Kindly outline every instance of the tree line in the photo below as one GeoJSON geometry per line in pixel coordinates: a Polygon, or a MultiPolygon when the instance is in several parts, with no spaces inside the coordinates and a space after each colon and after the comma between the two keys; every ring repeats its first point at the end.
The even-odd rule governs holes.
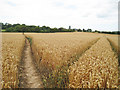
{"type": "Polygon", "coordinates": [[[16,24],[2,23],[2,29],[4,29],[4,32],[32,32],[43,33],[47,33],[62,32],[90,32],[97,33],[112,34],[120,34],[120,31],[108,31],[110,32],[104,31],[97,31],[99,30],[92,31],[92,29],[86,29],[88,30],[82,29],[69,29],[71,28],[67,29],[62,27],[58,28],[51,28],[48,26],[41,26],[43,27],[32,25],[18,24],[16,24]]]}
{"type": "Polygon", "coordinates": [[[14,25],[7,23],[3,24],[2,22],[2,29],[4,29],[6,33],[7,32],[32,32],[45,33],[58,32],[74,32],[75,30],[74,29],[70,29],[62,28],[63,27],[59,28],[51,28],[47,26],[41,26],[43,27],[31,25],[19,24],[12,24],[14,25]]]}

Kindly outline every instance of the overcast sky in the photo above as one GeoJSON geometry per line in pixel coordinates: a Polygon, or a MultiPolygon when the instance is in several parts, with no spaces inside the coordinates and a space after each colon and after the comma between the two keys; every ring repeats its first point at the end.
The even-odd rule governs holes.
{"type": "Polygon", "coordinates": [[[118,30],[118,1],[120,0],[0,0],[0,22],[7,23],[15,24],[16,23],[31,25],[37,25],[44,26],[42,25],[53,27],[58,27],[56,28],[62,27],[67,28],[70,26],[73,28],[79,28],[83,29],[83,28],[87,29],[90,28],[94,30],[109,31],[114,31],[118,30]]]}

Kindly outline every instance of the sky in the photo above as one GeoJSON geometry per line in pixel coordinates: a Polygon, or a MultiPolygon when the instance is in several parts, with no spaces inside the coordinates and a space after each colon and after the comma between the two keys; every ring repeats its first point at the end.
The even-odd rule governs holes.
{"type": "Polygon", "coordinates": [[[93,30],[106,31],[117,31],[118,29],[118,4],[119,0],[0,0],[0,22],[4,23],[8,22],[7,23],[15,24],[17,23],[29,25],[49,26],[52,28],[56,27],[58,28],[62,27],[65,28],[69,28],[70,25],[72,27],[70,28],[83,29],[87,29],[89,28],[93,30]]]}

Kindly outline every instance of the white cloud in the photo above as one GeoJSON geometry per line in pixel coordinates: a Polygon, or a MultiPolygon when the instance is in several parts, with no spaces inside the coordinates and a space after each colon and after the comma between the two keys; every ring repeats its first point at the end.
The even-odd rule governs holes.
{"type": "Polygon", "coordinates": [[[28,25],[38,25],[42,26],[44,25],[52,27],[63,27],[68,28],[69,24],[70,25],[74,28],[81,28],[89,29],[87,28],[102,30],[118,30],[118,1],[120,0],[1,0],[0,3],[0,13],[1,11],[0,18],[1,22],[5,23],[6,22],[14,24],[15,23],[24,23],[28,25]]]}

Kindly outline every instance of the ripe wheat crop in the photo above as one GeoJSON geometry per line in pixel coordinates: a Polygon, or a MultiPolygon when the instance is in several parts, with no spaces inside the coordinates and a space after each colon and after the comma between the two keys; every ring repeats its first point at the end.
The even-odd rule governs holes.
{"type": "Polygon", "coordinates": [[[102,38],[88,50],[81,56],[77,62],[71,66],[70,66],[68,70],[69,74],[69,87],[72,88],[103,88],[117,88],[118,86],[118,59],[117,57],[112,50],[112,49],[108,40],[104,37],[102,38]]]}
{"type": "Polygon", "coordinates": [[[53,83],[49,85],[44,85],[47,87],[64,87],[66,86],[61,86],[66,84],[66,78],[65,78],[67,74],[66,71],[67,67],[64,67],[69,65],[67,64],[72,64],[72,62],[74,62],[78,56],[84,52],[89,47],[97,41],[99,37],[99,35],[83,33],[64,33],[46,34],[31,34],[27,33],[29,34],[24,34],[27,36],[31,38],[32,38],[32,49],[35,59],[40,70],[43,74],[43,81],[46,83],[44,84],[48,83],[47,79],[50,79],[49,83],[53,83]],[[52,71],[52,75],[50,74],[52,71]],[[45,76],[48,75],[50,76],[45,76]]]}
{"type": "Polygon", "coordinates": [[[22,34],[18,34],[17,33],[15,34],[10,33],[12,34],[4,33],[6,34],[4,34],[3,32],[2,39],[2,88],[18,88],[19,81],[18,78],[18,72],[19,62],[21,59],[22,54],[21,56],[21,54],[24,47],[24,44],[25,40],[23,35],[22,34]]]}
{"type": "Polygon", "coordinates": [[[108,39],[111,44],[114,51],[115,52],[116,52],[118,56],[119,67],[118,71],[119,70],[118,76],[119,74],[118,78],[119,76],[118,84],[119,82],[119,89],[120,87],[120,35],[110,35],[106,37],[108,38],[108,39]]]}
{"type": "Polygon", "coordinates": [[[120,36],[118,35],[108,35],[107,37],[113,47],[118,54],[120,55],[120,36]]]}
{"type": "MultiPolygon", "coordinates": [[[[118,87],[118,58],[116,54],[113,51],[111,46],[115,47],[117,52],[119,52],[118,48],[117,47],[118,45],[117,40],[115,36],[87,33],[25,33],[25,35],[30,42],[33,56],[38,68],[39,68],[41,74],[44,87],[56,88],[57,87],[61,88],[65,87],[74,88],[94,88],[98,87],[101,88],[105,87],[110,88],[114,88],[118,87]],[[105,36],[107,37],[102,37],[105,36]]],[[[22,34],[18,33],[3,33],[2,38],[2,60],[0,60],[0,64],[2,61],[2,88],[18,88],[19,80],[19,63],[21,60],[22,52],[24,48],[25,42],[25,38],[22,34]]]]}

